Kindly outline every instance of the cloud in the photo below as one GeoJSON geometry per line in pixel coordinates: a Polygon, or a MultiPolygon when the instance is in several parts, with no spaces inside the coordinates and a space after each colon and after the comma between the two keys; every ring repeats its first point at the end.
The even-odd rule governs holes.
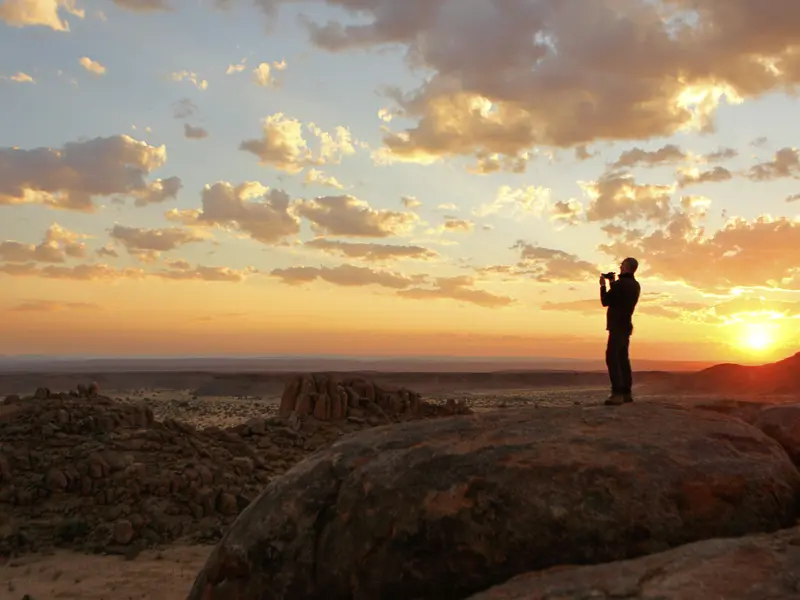
{"type": "Polygon", "coordinates": [[[183,187],[180,177],[171,177],[166,179],[158,179],[151,182],[143,189],[132,192],[129,195],[134,198],[134,206],[139,207],[162,203],[176,198],[178,193],[183,187]]]}
{"type": "Polygon", "coordinates": [[[584,216],[585,212],[583,204],[575,199],[571,199],[564,201],[558,200],[552,204],[550,210],[550,220],[557,223],[570,226],[579,224],[584,216]]]}
{"type": "Polygon", "coordinates": [[[447,218],[441,226],[441,231],[468,233],[474,231],[475,223],[467,220],[460,219],[454,218],[447,218]]]}
{"type": "Polygon", "coordinates": [[[695,168],[682,168],[678,170],[678,174],[677,181],[678,187],[683,188],[693,185],[705,183],[720,182],[731,180],[733,177],[733,173],[724,167],[717,166],[712,169],[704,171],[695,168]]]}
{"type": "Polygon", "coordinates": [[[198,265],[193,267],[186,261],[175,261],[170,264],[171,269],[163,269],[155,272],[154,276],[165,279],[185,281],[189,280],[211,282],[231,282],[236,283],[244,281],[249,276],[258,272],[258,270],[253,268],[248,268],[240,270],[224,267],[198,265]]]}
{"type": "Polygon", "coordinates": [[[317,238],[305,243],[305,246],[333,255],[337,255],[349,258],[355,258],[370,262],[390,261],[399,259],[432,260],[438,258],[439,254],[429,249],[415,245],[396,245],[356,242],[348,242],[328,240],[323,238],[317,238]]]}
{"type": "Polygon", "coordinates": [[[161,253],[173,251],[187,244],[204,241],[208,238],[195,232],[177,227],[156,229],[147,229],[123,226],[117,224],[109,232],[111,239],[122,244],[130,254],[145,262],[153,262],[159,258],[161,253]]]}
{"type": "Polygon", "coordinates": [[[70,258],[83,258],[86,254],[86,246],[81,240],[86,237],[63,228],[57,224],[53,224],[47,231],[42,242],[37,245],[20,243],[15,241],[5,241],[0,244],[0,260],[9,263],[64,263],[70,258]]]}
{"type": "Polygon", "coordinates": [[[335,177],[327,175],[323,172],[317,169],[310,169],[305,173],[304,182],[307,185],[319,185],[324,187],[328,187],[336,189],[343,189],[344,187],[335,177]]]}
{"type": "Polygon", "coordinates": [[[239,148],[257,156],[261,165],[273,167],[291,174],[300,173],[305,167],[340,163],[343,156],[353,154],[355,150],[350,132],[346,127],[337,127],[332,135],[312,123],[307,126],[308,131],[318,138],[319,148],[316,153],[312,152],[303,134],[303,125],[299,120],[287,117],[282,113],[276,113],[262,120],[262,138],[242,141],[239,148]]]}
{"type": "Polygon", "coordinates": [[[528,152],[521,152],[512,156],[497,154],[499,153],[488,153],[484,151],[478,151],[476,154],[477,164],[468,168],[467,171],[474,174],[485,175],[502,171],[520,174],[525,172],[531,157],[528,152]]]}
{"type": "Polygon", "coordinates": [[[177,82],[188,81],[198,89],[205,90],[208,88],[208,81],[199,77],[197,73],[192,71],[182,70],[184,71],[173,72],[170,76],[173,81],[177,82]]]}
{"type": "Polygon", "coordinates": [[[675,144],[668,144],[654,151],[649,151],[641,149],[637,147],[622,153],[618,160],[611,166],[616,169],[623,168],[633,168],[639,166],[653,167],[662,165],[679,163],[686,160],[689,156],[675,144]]]}
{"type": "Polygon", "coordinates": [[[291,285],[300,285],[312,282],[318,279],[340,286],[349,287],[357,287],[373,285],[398,290],[410,287],[420,279],[397,273],[345,264],[335,267],[292,267],[285,269],[276,269],[272,271],[271,275],[280,279],[285,283],[291,285]]]}
{"type": "Polygon", "coordinates": [[[79,60],[79,64],[87,71],[97,76],[101,76],[105,75],[107,71],[106,67],[98,62],[93,60],[88,57],[84,56],[79,60]]]}
{"type": "Polygon", "coordinates": [[[669,218],[671,207],[671,198],[676,186],[637,184],[632,174],[623,172],[613,171],[604,174],[597,181],[578,183],[590,199],[590,204],[586,212],[588,221],[595,222],[618,220],[628,223],[644,220],[662,223],[669,218]]]}
{"type": "Polygon", "coordinates": [[[17,83],[36,83],[35,79],[31,76],[26,73],[22,72],[18,72],[11,76],[0,76],[0,80],[6,80],[11,81],[17,83]]]}
{"type": "Polygon", "coordinates": [[[0,274],[23,277],[37,277],[49,279],[85,281],[97,280],[102,281],[113,281],[128,278],[141,278],[145,276],[145,272],[140,269],[129,268],[123,269],[117,269],[104,264],[84,264],[72,266],[62,266],[50,265],[42,267],[33,262],[22,264],[0,264],[0,274]]]}
{"type": "Polygon", "coordinates": [[[515,302],[513,298],[494,294],[490,292],[472,287],[475,283],[472,278],[464,276],[450,277],[436,278],[433,288],[414,288],[401,290],[396,294],[402,298],[422,300],[449,299],[474,304],[486,308],[499,308],[509,306],[515,302]]]}
{"type": "Polygon", "coordinates": [[[699,216],[684,210],[675,212],[664,226],[647,235],[635,230],[618,231],[615,241],[600,246],[601,250],[618,259],[628,255],[638,256],[646,262],[648,276],[684,283],[697,289],[712,292],[726,291],[739,287],[768,287],[800,289],[800,254],[800,220],[763,216],[751,221],[739,218],[730,219],[722,228],[709,233],[697,223],[699,216]]]}
{"type": "Polygon", "coordinates": [[[296,214],[309,220],[315,234],[324,235],[379,238],[404,235],[410,232],[419,219],[415,213],[394,211],[383,209],[377,210],[370,207],[368,203],[348,195],[322,197],[298,201],[295,206],[296,214]]]}
{"type": "Polygon", "coordinates": [[[413,197],[407,196],[403,196],[401,199],[401,203],[406,209],[410,210],[414,210],[421,207],[423,203],[417,199],[413,197]]]}
{"type": "Polygon", "coordinates": [[[208,134],[207,130],[201,127],[195,127],[185,122],[184,127],[184,136],[188,139],[194,139],[198,140],[208,137],[208,134]]]}
{"type": "MultiPolygon", "coordinates": [[[[116,195],[146,197],[162,184],[146,181],[145,176],[166,164],[166,146],[153,146],[125,135],[118,135],[105,138],[96,138],[86,141],[66,143],[62,148],[36,148],[28,151],[14,147],[0,148],[0,205],[41,204],[52,208],[90,212],[96,209],[94,198],[116,195]]],[[[170,180],[174,186],[176,178],[170,180]]]]}
{"type": "Polygon", "coordinates": [[[55,280],[92,281],[111,282],[126,279],[142,279],[150,277],[166,280],[220,282],[241,282],[251,275],[259,272],[253,267],[239,270],[230,268],[200,265],[192,266],[184,262],[173,261],[168,268],[150,271],[139,268],[128,268],[120,269],[101,263],[70,266],[40,266],[35,263],[15,264],[0,264],[0,274],[18,277],[35,277],[55,280]]]}
{"type": "Polygon", "coordinates": [[[0,20],[13,27],[44,26],[56,31],[66,32],[70,30],[68,22],[62,19],[60,11],[82,19],[85,17],[85,11],[76,7],[75,0],[5,0],[0,6],[0,20]]]}
{"type": "Polygon", "coordinates": [[[173,116],[177,119],[184,119],[195,115],[199,108],[188,98],[183,98],[173,104],[173,116]]]}
{"type": "Polygon", "coordinates": [[[290,285],[302,285],[318,280],[345,287],[355,287],[376,286],[393,290],[402,298],[419,300],[448,299],[470,303],[489,308],[503,307],[513,303],[513,299],[492,294],[486,291],[473,288],[474,281],[468,277],[437,278],[431,287],[418,287],[426,282],[427,275],[406,275],[399,273],[346,264],[335,267],[293,267],[273,270],[271,275],[278,278],[290,285]]]}
{"type": "Polygon", "coordinates": [[[217,227],[246,233],[254,240],[271,245],[277,244],[285,238],[300,233],[300,221],[290,210],[290,198],[285,192],[278,190],[271,190],[256,182],[246,182],[235,186],[227,182],[218,182],[204,187],[201,198],[202,205],[201,209],[180,211],[174,209],[166,213],[166,217],[170,220],[193,226],[217,227]]]}
{"type": "Polygon", "coordinates": [[[789,196],[784,200],[789,203],[800,201],[800,192],[799,194],[794,194],[789,196]]]}
{"type": "Polygon", "coordinates": [[[559,250],[542,247],[519,240],[510,249],[519,251],[519,259],[515,265],[494,265],[475,268],[478,274],[486,276],[502,275],[509,279],[515,279],[521,277],[527,277],[539,282],[545,283],[578,281],[597,276],[599,271],[595,265],[581,259],[575,255],[559,250]]]}
{"type": "Polygon", "coordinates": [[[43,313],[48,313],[78,310],[89,310],[93,311],[102,310],[101,306],[95,303],[79,302],[69,302],[46,300],[32,300],[21,303],[10,308],[8,310],[12,312],[21,312],[26,313],[30,312],[43,313]]]}
{"type": "MultiPolygon", "coordinates": [[[[328,5],[350,9],[357,22],[321,24],[305,19],[312,41],[330,52],[386,45],[405,45],[410,66],[431,72],[417,89],[393,93],[397,106],[416,122],[407,129],[388,133],[383,140],[394,154],[473,154],[480,151],[511,155],[536,145],[572,147],[610,139],[635,140],[669,136],[683,129],[711,130],[718,105],[723,101],[735,102],[790,88],[800,80],[796,36],[800,7],[794,0],[773,0],[768,12],[750,0],[667,0],[660,2],[546,0],[510,3],[434,0],[405,1],[400,10],[392,0],[363,0],[358,3],[327,0],[328,5]]],[[[269,7],[287,3],[274,0],[269,7]]]]}
{"type": "Polygon", "coordinates": [[[166,0],[113,0],[114,4],[122,8],[137,12],[166,11],[171,11],[172,9],[168,1],[166,0]]]}
{"type": "Polygon", "coordinates": [[[776,152],[772,160],[760,163],[751,167],[747,174],[750,179],[754,181],[768,181],[783,178],[800,178],[800,151],[795,148],[784,147],[776,152]]]}
{"type": "Polygon", "coordinates": [[[509,209],[509,216],[524,214],[530,214],[539,218],[551,200],[551,189],[544,187],[531,185],[526,187],[515,189],[508,185],[504,185],[499,188],[495,199],[490,203],[483,204],[473,211],[476,216],[483,217],[503,212],[509,209]]]}

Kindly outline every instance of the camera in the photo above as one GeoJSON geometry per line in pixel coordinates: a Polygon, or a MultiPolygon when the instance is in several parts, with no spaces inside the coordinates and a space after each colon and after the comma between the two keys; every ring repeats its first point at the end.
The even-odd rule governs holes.
{"type": "Polygon", "coordinates": [[[613,272],[607,272],[609,273],[605,273],[601,274],[602,277],[610,281],[614,281],[616,276],[617,275],[613,272]]]}

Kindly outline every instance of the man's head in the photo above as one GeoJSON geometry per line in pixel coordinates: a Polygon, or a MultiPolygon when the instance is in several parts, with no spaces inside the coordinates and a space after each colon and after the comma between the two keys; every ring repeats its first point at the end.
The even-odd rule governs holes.
{"type": "Polygon", "coordinates": [[[638,268],[638,262],[634,257],[629,257],[624,259],[620,265],[620,273],[627,273],[634,274],[638,268]]]}

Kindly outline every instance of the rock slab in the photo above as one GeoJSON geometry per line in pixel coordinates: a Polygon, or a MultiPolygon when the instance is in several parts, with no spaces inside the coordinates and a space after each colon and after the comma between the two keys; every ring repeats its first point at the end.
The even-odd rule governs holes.
{"type": "Polygon", "coordinates": [[[599,599],[650,600],[695,600],[699,598],[729,600],[795,600],[800,598],[800,527],[766,535],[756,535],[733,539],[718,539],[702,541],[638,559],[585,567],[569,567],[518,576],[508,582],[472,596],[467,600],[576,600],[599,599]]]}
{"type": "Polygon", "coordinates": [[[623,560],[654,553],[699,540],[773,531],[796,523],[800,475],[779,444],[743,421],[714,412],[635,404],[612,410],[603,407],[579,409],[521,409],[381,427],[343,438],[326,450],[319,451],[267,486],[230,528],[197,578],[188,600],[323,600],[457,600],[506,581],[515,575],[565,564],[592,564],[623,560]]]}

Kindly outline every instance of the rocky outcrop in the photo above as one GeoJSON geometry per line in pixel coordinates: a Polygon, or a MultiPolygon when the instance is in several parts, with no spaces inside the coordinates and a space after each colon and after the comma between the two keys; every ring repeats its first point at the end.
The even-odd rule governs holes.
{"type": "Polygon", "coordinates": [[[800,529],[796,528],[767,535],[756,535],[733,539],[713,539],[686,545],[679,548],[637,559],[593,566],[560,568],[518,576],[503,584],[472,596],[467,600],[577,600],[600,599],[649,600],[696,600],[701,599],[740,600],[793,599],[800,598],[800,529]]]}
{"type": "Polygon", "coordinates": [[[800,475],[779,444],[742,420],[706,411],[636,404],[619,408],[526,409],[403,424],[360,432],[321,450],[269,484],[262,494],[241,514],[212,553],[189,595],[189,600],[257,599],[328,600],[461,599],[526,572],[567,564],[593,564],[635,558],[704,539],[773,531],[796,523],[800,475]]]}
{"type": "MultiPolygon", "coordinates": [[[[278,414],[282,417],[292,417],[302,420],[312,417],[320,421],[340,421],[346,419],[363,419],[375,425],[388,423],[416,418],[437,410],[432,406],[424,407],[420,394],[404,388],[392,388],[381,386],[370,380],[362,377],[349,377],[331,374],[306,374],[296,376],[287,381],[281,400],[278,414]]],[[[465,406],[453,406],[449,407],[450,415],[469,412],[465,406]]]]}
{"type": "Polygon", "coordinates": [[[254,419],[233,428],[198,430],[177,420],[155,421],[151,409],[142,404],[116,402],[87,387],[79,393],[53,393],[43,389],[31,397],[9,397],[0,411],[0,555],[40,550],[53,545],[93,551],[106,551],[117,546],[149,546],[187,537],[196,541],[215,541],[265,485],[319,447],[328,445],[342,434],[365,426],[290,428],[284,419],[254,419]]]}

